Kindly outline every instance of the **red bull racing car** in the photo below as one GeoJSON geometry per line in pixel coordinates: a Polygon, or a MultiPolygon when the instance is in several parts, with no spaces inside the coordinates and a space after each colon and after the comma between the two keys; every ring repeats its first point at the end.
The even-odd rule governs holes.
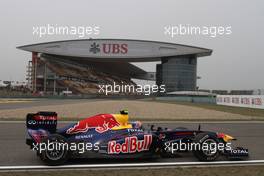
{"type": "Polygon", "coordinates": [[[244,158],[248,156],[248,150],[241,147],[231,148],[231,141],[236,139],[226,134],[208,131],[202,131],[200,127],[196,130],[192,130],[180,127],[180,128],[171,129],[151,126],[147,129],[138,121],[129,123],[128,118],[128,112],[124,110],[117,114],[100,114],[80,120],[79,122],[68,125],[62,128],[57,129],[57,113],[53,112],[41,112],[28,114],[26,120],[28,136],[26,142],[47,165],[59,165],[64,164],[69,158],[135,158],[170,157],[177,157],[182,152],[192,152],[197,159],[201,161],[214,161],[221,155],[229,158],[236,159],[244,158]]]}

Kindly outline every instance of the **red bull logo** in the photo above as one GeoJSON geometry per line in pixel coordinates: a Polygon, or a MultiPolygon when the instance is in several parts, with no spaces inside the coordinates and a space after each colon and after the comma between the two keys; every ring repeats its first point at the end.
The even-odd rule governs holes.
{"type": "Polygon", "coordinates": [[[125,142],[122,144],[118,143],[115,141],[109,141],[108,144],[108,154],[112,154],[127,153],[132,153],[139,152],[148,151],[152,143],[152,135],[144,135],[144,139],[142,140],[138,140],[138,138],[136,136],[128,137],[125,138],[125,142]]]}
{"type": "Polygon", "coordinates": [[[94,128],[98,133],[102,133],[107,131],[112,128],[120,125],[114,117],[110,114],[101,114],[99,115],[93,116],[78,122],[77,124],[67,130],[66,134],[73,134],[86,132],[90,129],[94,128]]]}

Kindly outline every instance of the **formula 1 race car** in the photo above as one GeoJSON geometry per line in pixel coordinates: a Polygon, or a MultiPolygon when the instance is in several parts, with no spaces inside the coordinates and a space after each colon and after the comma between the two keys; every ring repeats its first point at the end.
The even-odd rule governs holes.
{"type": "Polygon", "coordinates": [[[140,158],[163,157],[172,157],[178,156],[182,152],[192,152],[197,159],[201,161],[215,161],[220,155],[235,159],[240,159],[248,156],[248,150],[240,147],[232,148],[230,142],[235,139],[227,134],[208,131],[202,131],[200,127],[196,130],[190,130],[182,127],[171,129],[151,126],[147,129],[143,127],[142,123],[138,121],[129,123],[128,118],[128,113],[125,109],[118,114],[100,114],[80,120],[79,122],[71,124],[57,130],[57,113],[53,112],[40,112],[33,114],[28,114],[26,120],[28,136],[26,142],[47,165],[60,165],[64,163],[70,158],[140,158]]]}

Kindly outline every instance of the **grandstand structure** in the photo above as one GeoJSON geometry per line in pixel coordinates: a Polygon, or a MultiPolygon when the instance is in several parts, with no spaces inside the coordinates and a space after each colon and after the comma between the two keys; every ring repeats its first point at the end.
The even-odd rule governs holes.
{"type": "Polygon", "coordinates": [[[20,49],[32,52],[32,59],[28,62],[27,73],[28,86],[33,93],[55,94],[59,94],[66,90],[70,91],[74,94],[98,94],[100,85],[112,85],[113,83],[127,85],[137,85],[132,79],[153,80],[158,85],[165,84],[167,92],[178,91],[189,91],[196,90],[197,68],[197,57],[206,56],[210,56],[213,50],[191,46],[153,41],[132,40],[120,39],[86,39],[84,40],[76,40],[60,41],[28,45],[17,47],[20,49]],[[156,67],[156,72],[148,72],[134,65],[133,62],[152,62],[154,61],[161,61],[156,67]]]}

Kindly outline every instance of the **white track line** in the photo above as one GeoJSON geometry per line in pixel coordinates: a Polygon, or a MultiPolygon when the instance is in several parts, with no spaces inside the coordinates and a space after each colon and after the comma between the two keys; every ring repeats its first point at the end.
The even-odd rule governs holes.
{"type": "Polygon", "coordinates": [[[235,165],[241,165],[260,164],[264,164],[264,160],[250,160],[248,161],[225,161],[205,162],[163,162],[157,163],[159,162],[153,163],[135,163],[115,164],[91,164],[73,165],[53,166],[38,165],[28,166],[0,166],[0,171],[3,170],[26,170],[35,169],[33,170],[40,169],[78,169],[84,168],[88,169],[88,168],[92,169],[97,168],[114,168],[135,167],[152,167],[173,166],[208,166],[235,165]]]}

